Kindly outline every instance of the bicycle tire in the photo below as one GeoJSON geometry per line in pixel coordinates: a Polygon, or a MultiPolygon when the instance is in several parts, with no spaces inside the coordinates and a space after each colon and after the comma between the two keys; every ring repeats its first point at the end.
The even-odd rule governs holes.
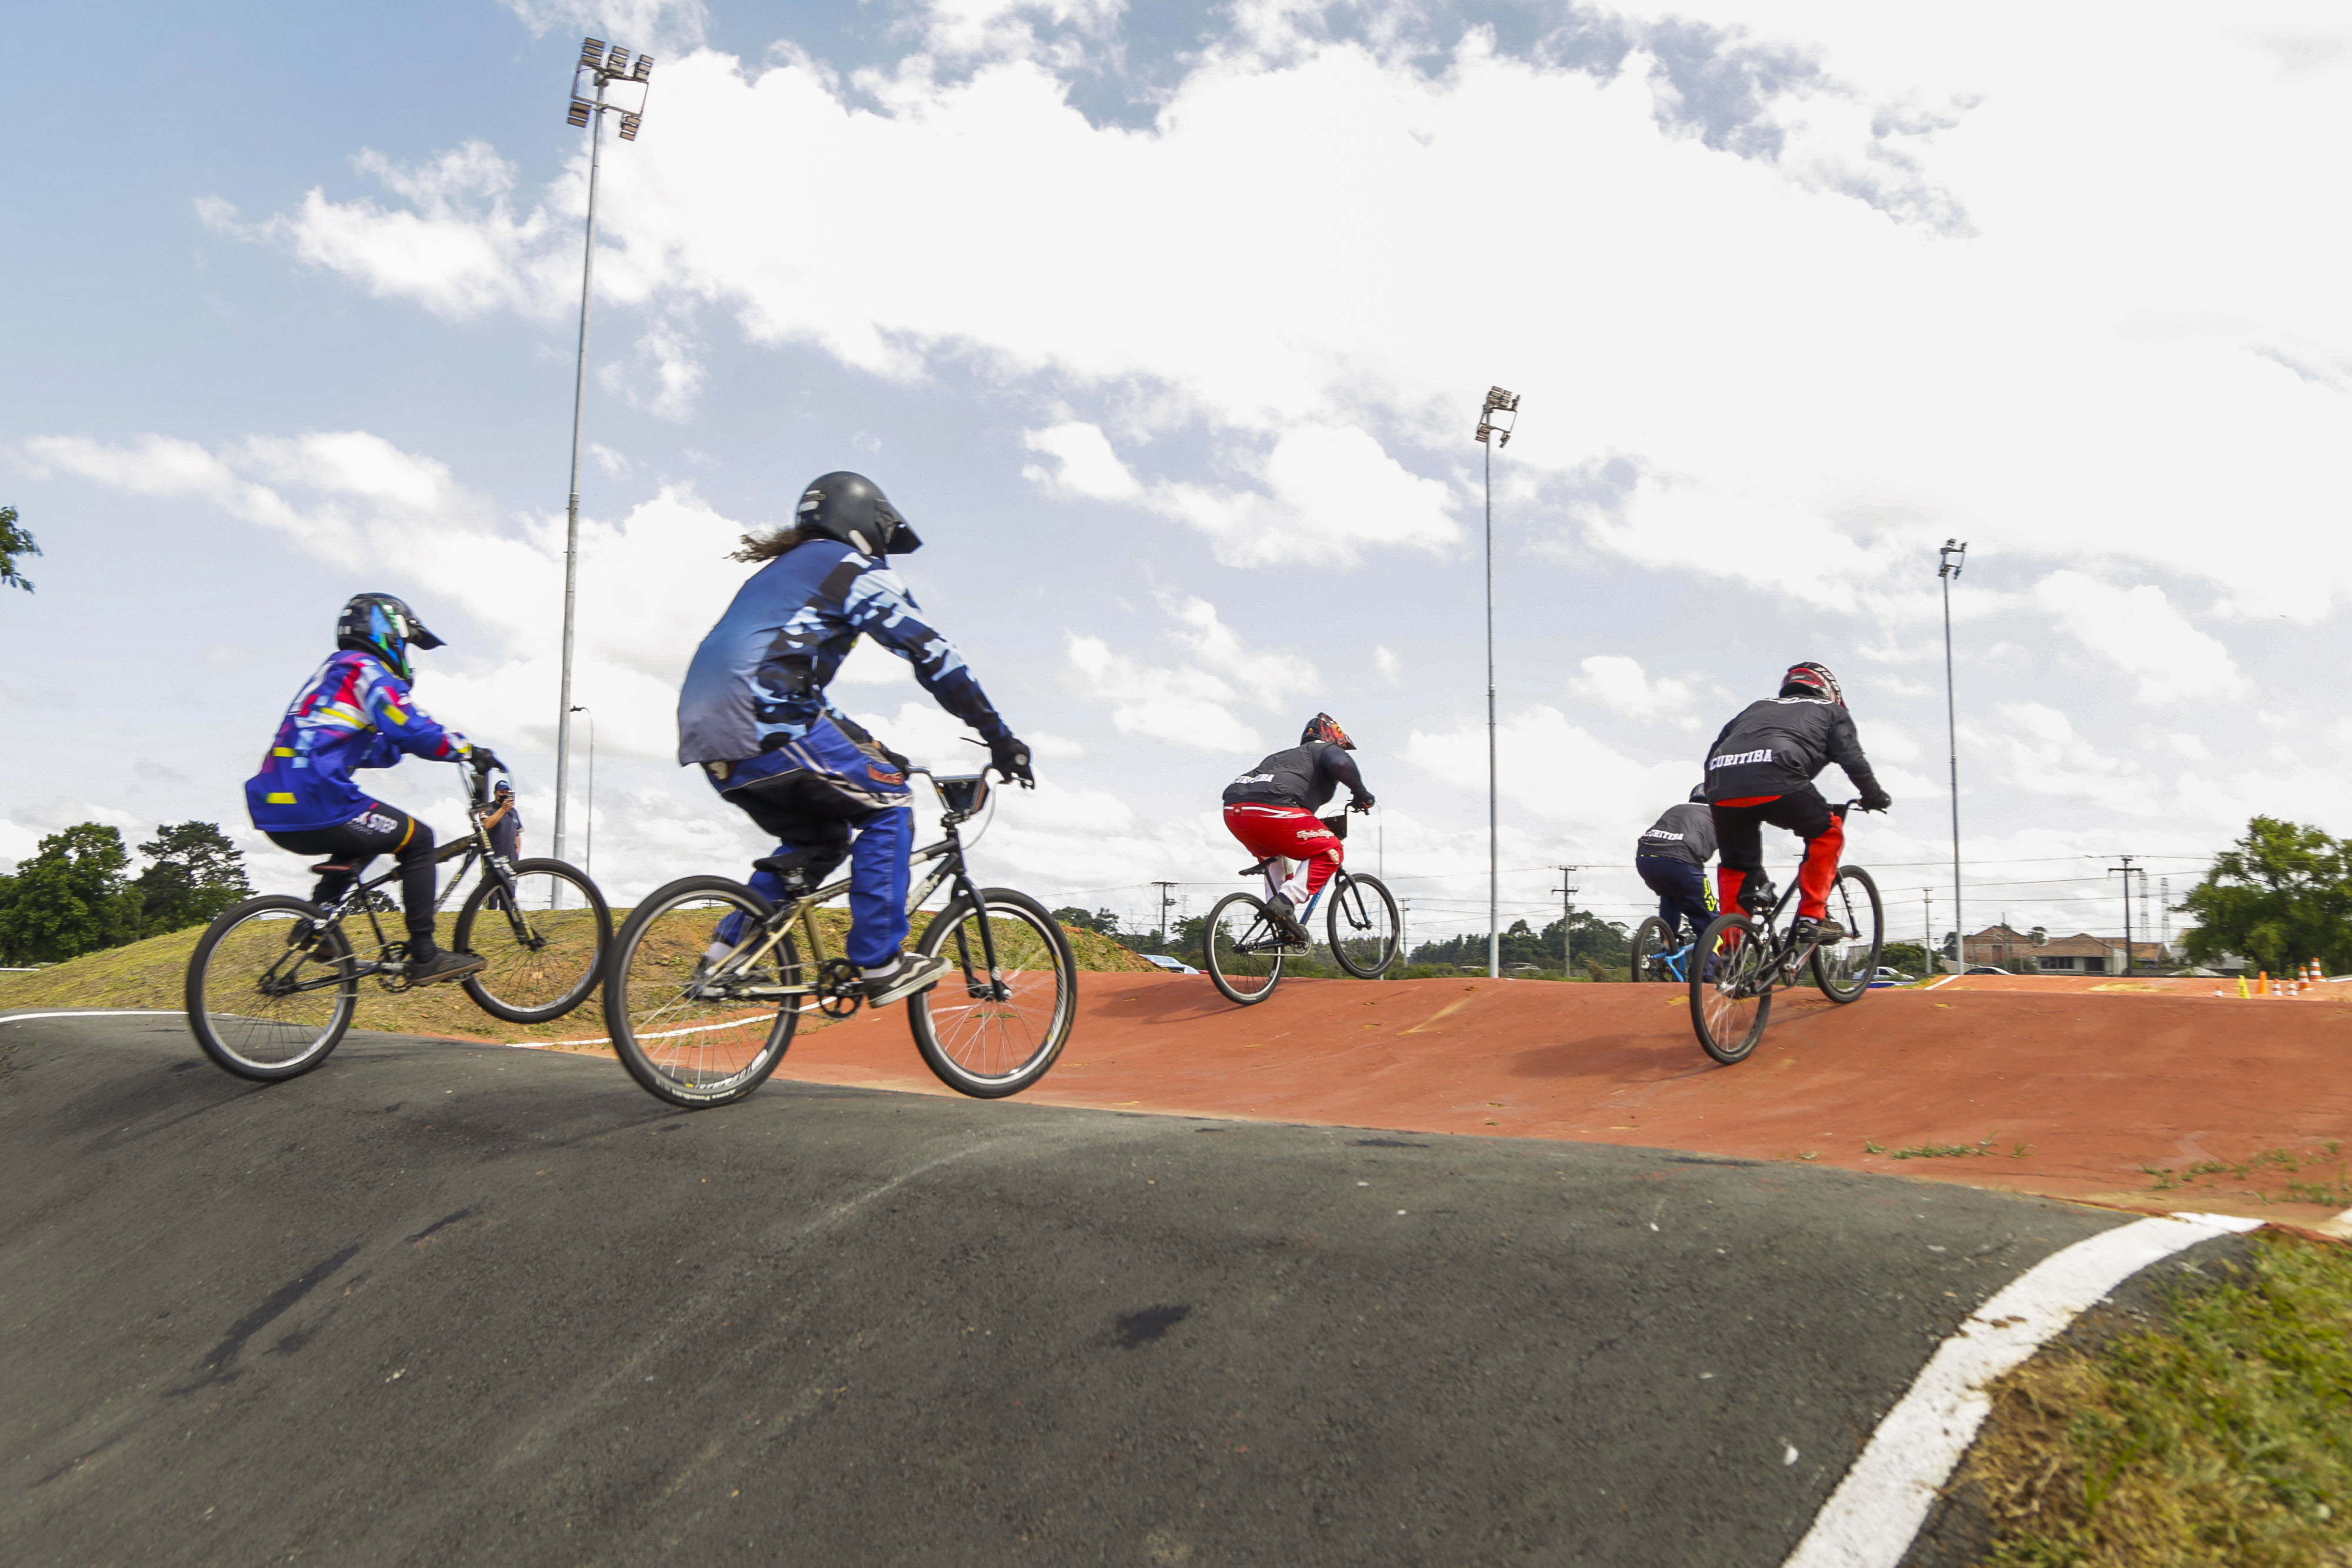
{"type": "Polygon", "coordinates": [[[559,1019],[580,1007],[597,988],[613,939],[612,915],[601,891],[583,871],[552,858],[531,858],[512,863],[521,908],[512,913],[487,908],[501,889],[487,873],[459,909],[450,946],[483,958],[487,967],[459,982],[477,1006],[495,1018],[520,1024],[537,1024],[559,1019]],[[577,907],[558,907],[533,895],[541,887],[549,895],[565,885],[582,895],[577,907]],[[530,940],[516,934],[517,916],[530,940]]]}
{"type": "Polygon", "coordinates": [[[1816,947],[1811,956],[1813,977],[1822,993],[1838,1005],[1850,1004],[1866,994],[1880,960],[1884,944],[1884,911],[1875,881],[1864,867],[1842,867],[1831,895],[1829,915],[1847,929],[1850,936],[1832,948],[1816,947]]]}
{"type": "MultiPolygon", "coordinates": [[[[779,1064],[796,1030],[802,998],[736,1000],[691,994],[689,988],[719,919],[734,911],[764,922],[773,906],[758,892],[726,878],[701,876],[679,879],[658,889],[637,905],[613,942],[604,979],[604,1013],[611,1042],[631,1076],[653,1096],[686,1109],[702,1109],[739,1101],[755,1091],[779,1064]]],[[[783,932],[765,974],[781,983],[800,983],[802,966],[792,931],[783,932]]]]}
{"type": "Polygon", "coordinates": [[[1677,945],[1674,940],[1677,931],[1669,927],[1661,916],[1653,915],[1646,918],[1637,928],[1632,942],[1630,960],[1631,979],[1635,983],[1662,981],[1670,977],[1651,972],[1651,961],[1675,949],[1677,945]]]}
{"type": "Polygon", "coordinates": [[[1045,907],[1027,895],[1003,887],[980,890],[997,960],[994,974],[984,978],[978,971],[986,957],[977,933],[981,912],[960,895],[928,924],[915,951],[926,959],[946,950],[960,963],[935,986],[907,998],[909,1029],[926,1065],[948,1086],[972,1098],[995,1099],[1015,1094],[1041,1079],[1058,1057],[1073,1029],[1077,989],[1076,967],[1066,937],[1045,907]],[[1000,983],[1005,995],[989,994],[1000,983]]]}
{"type": "Polygon", "coordinates": [[[326,925],[310,938],[310,956],[278,970],[301,932],[296,922],[319,923],[323,914],[316,904],[289,896],[268,895],[242,902],[215,916],[192,952],[184,988],[184,1002],[192,1034],[211,1061],[232,1075],[260,1082],[278,1082],[310,1071],[321,1063],[345,1035],[355,1011],[358,986],[350,944],[338,925],[326,925]],[[262,988],[272,978],[306,988],[272,995],[262,988]]]}
{"type": "Polygon", "coordinates": [[[1693,1024],[1702,1048],[1716,1061],[1727,1065],[1745,1060],[1759,1042],[1769,1020],[1776,978],[1767,960],[1766,931],[1745,914],[1718,915],[1703,932],[1693,953],[1687,983],[1693,1024]]]}
{"type": "Polygon", "coordinates": [[[1395,898],[1377,877],[1350,873],[1343,870],[1336,873],[1328,891],[1327,927],[1332,956],[1348,974],[1360,979],[1378,979],[1397,961],[1401,934],[1401,918],[1395,898]],[[1349,930],[1343,940],[1342,917],[1348,922],[1349,930]],[[1360,895],[1368,888],[1372,896],[1368,900],[1360,895]]]}
{"type": "Polygon", "coordinates": [[[1234,953],[1234,935],[1243,937],[1244,946],[1256,946],[1248,940],[1254,931],[1268,940],[1273,935],[1265,903],[1246,893],[1234,893],[1220,900],[1213,908],[1202,932],[1202,966],[1220,993],[1238,1006],[1255,1005],[1269,997],[1282,976],[1283,954],[1234,953]],[[1229,910],[1237,912],[1241,919],[1234,934],[1224,930],[1229,910]],[[1220,960],[1221,946],[1226,955],[1220,960]]]}

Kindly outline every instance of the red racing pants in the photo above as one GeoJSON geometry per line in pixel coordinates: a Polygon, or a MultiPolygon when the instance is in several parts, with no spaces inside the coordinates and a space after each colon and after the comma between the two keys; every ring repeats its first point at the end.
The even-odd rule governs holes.
{"type": "Polygon", "coordinates": [[[1806,841],[1805,853],[1798,873],[1800,916],[1822,919],[1836,877],[1843,842],[1843,821],[1812,786],[1781,796],[1748,798],[1716,802],[1711,807],[1721,859],[1718,873],[1718,904],[1725,913],[1739,909],[1738,895],[1749,874],[1763,874],[1760,826],[1766,822],[1794,831],[1806,841]]]}
{"type": "MultiPolygon", "coordinates": [[[[1344,860],[1344,844],[1310,810],[1301,808],[1255,802],[1238,802],[1223,807],[1223,820],[1229,831],[1248,851],[1258,857],[1305,862],[1304,887],[1293,878],[1280,890],[1299,908],[1318,894],[1344,860]]],[[[1288,866],[1269,869],[1268,888],[1276,887],[1290,872],[1288,866]]]]}

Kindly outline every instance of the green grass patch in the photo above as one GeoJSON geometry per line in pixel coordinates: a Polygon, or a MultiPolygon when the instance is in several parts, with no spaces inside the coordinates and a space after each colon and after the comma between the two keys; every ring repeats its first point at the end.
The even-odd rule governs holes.
{"type": "Polygon", "coordinates": [[[1994,1530],[1990,1568],[2352,1568],[2352,1250],[2267,1233],[2257,1239],[2248,1265],[2200,1290],[2172,1293],[2166,1327],[2117,1335],[2092,1353],[2063,1348],[2042,1355],[1992,1386],[1993,1412],[1967,1467],[1967,1478],[1986,1497],[1994,1530]]]}
{"type": "Polygon", "coordinates": [[[2180,1189],[2202,1180],[2220,1186],[2225,1181],[2241,1185],[2235,1190],[2253,1196],[2263,1202],[2281,1201],[2306,1203],[2339,1208],[2352,1207],[2352,1162],[2346,1159],[2339,1141],[2330,1140],[2317,1148],[2298,1153],[2283,1148],[2267,1149],[2243,1161],[2204,1160],[2179,1168],[2142,1165],[2138,1168],[2151,1178],[2151,1187],[2159,1191],[2180,1189]]]}
{"type": "MultiPolygon", "coordinates": [[[[1872,1142],[1865,1142],[1864,1152],[1896,1159],[1983,1157],[1994,1152],[1999,1137],[1994,1135],[1972,1145],[1952,1145],[1925,1144],[1892,1150],[1872,1142]]],[[[2024,1158],[2031,1153],[2030,1145],[2021,1141],[2007,1152],[2011,1158],[2024,1158]]]]}
{"type": "MultiPolygon", "coordinates": [[[[195,927],[77,958],[33,973],[0,976],[0,1011],[47,1008],[182,1009],[188,960],[205,928],[195,927]]],[[[532,1027],[505,1023],[481,1011],[457,984],[445,984],[393,994],[370,979],[362,982],[353,1027],[381,1031],[542,1043],[593,1039],[604,1034],[600,992],[564,1018],[532,1027]]],[[[1156,968],[1098,933],[1066,928],[1081,971],[1159,973],[1156,968]]],[[[845,909],[820,909],[816,914],[829,956],[841,954],[849,919],[845,909]]],[[[346,924],[357,948],[373,953],[373,938],[362,917],[346,924]]],[[[454,917],[444,915],[437,937],[449,944],[454,917]]],[[[566,911],[556,919],[586,920],[586,911],[566,911]]],[[[386,917],[387,935],[399,936],[397,916],[386,917]]],[[[625,920],[628,910],[614,911],[615,930],[625,920]]],[[[803,1020],[804,1030],[824,1021],[814,1016],[803,1020]]]]}

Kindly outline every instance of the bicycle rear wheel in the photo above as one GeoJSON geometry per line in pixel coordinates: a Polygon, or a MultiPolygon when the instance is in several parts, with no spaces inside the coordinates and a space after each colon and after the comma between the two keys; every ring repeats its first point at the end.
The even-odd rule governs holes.
{"type": "Polygon", "coordinates": [[[802,995],[775,996],[776,987],[804,983],[799,956],[789,929],[756,965],[744,967],[730,955],[712,967],[705,963],[719,923],[730,915],[743,915],[747,927],[737,940],[744,947],[773,906],[749,887],[719,877],[688,877],[662,887],[636,906],[613,944],[604,978],[604,1012],[612,1042],[633,1078],[656,1097],[686,1108],[705,1108],[742,1099],[767,1079],[784,1053],[797,1025],[802,995]]]}
{"type": "Polygon", "coordinates": [[[1236,1005],[1250,1006],[1270,996],[1280,977],[1283,959],[1280,944],[1265,904],[1251,894],[1235,892],[1215,904],[1203,930],[1202,965],[1219,991],[1236,1005]]]}
{"type": "Polygon", "coordinates": [[[1382,883],[1371,876],[1352,874],[1343,870],[1336,873],[1326,895],[1330,899],[1326,921],[1331,951],[1341,967],[1353,977],[1364,979],[1378,979],[1397,959],[1402,924],[1395,900],[1382,883]]]}
{"type": "Polygon", "coordinates": [[[1647,982],[1670,980],[1673,977],[1658,960],[1680,945],[1675,940],[1678,931],[1669,927],[1661,916],[1652,915],[1644,920],[1636,930],[1632,942],[1630,966],[1632,981],[1647,982]]]}
{"type": "Polygon", "coordinates": [[[184,1004],[191,1031],[210,1060],[231,1074],[262,1082],[289,1079],[317,1067],[340,1042],[354,1014],[358,984],[351,947],[339,927],[320,925],[321,912],[310,903],[287,896],[263,896],[235,905],[215,918],[192,953],[184,986],[184,1004]]]}
{"type": "Polygon", "coordinates": [[[1688,989],[1693,1023],[1702,1048],[1717,1061],[1730,1065],[1745,1059],[1759,1040],[1768,1023],[1776,977],[1769,963],[1768,933],[1744,914],[1717,915],[1702,934],[1689,961],[1688,989]]]}
{"type": "Polygon", "coordinates": [[[1026,895],[1003,887],[981,890],[985,915],[960,896],[928,925],[915,950],[924,958],[945,952],[954,964],[935,987],[908,998],[908,1025],[926,1064],[949,1086],[971,1097],[1001,1098],[1019,1092],[1043,1078],[1068,1039],[1075,1019],[1077,972],[1066,937],[1044,906],[1026,895]],[[992,945],[994,967],[987,961],[992,945]]]}
{"type": "Polygon", "coordinates": [[[460,981],[465,990],[484,1011],[507,1021],[528,1024],[551,1021],[578,1008],[595,990],[613,936],[611,915],[600,890],[584,873],[561,861],[541,858],[516,862],[511,868],[516,888],[513,909],[496,878],[487,873],[462,905],[455,925],[451,947],[484,958],[486,968],[460,981]]]}
{"type": "Polygon", "coordinates": [[[1850,934],[1839,943],[1816,946],[1811,960],[1818,988],[1833,1002],[1848,1004],[1864,995],[1880,961],[1884,936],[1883,912],[1879,893],[1870,873],[1861,867],[1843,867],[1829,901],[1828,915],[1850,934]]]}

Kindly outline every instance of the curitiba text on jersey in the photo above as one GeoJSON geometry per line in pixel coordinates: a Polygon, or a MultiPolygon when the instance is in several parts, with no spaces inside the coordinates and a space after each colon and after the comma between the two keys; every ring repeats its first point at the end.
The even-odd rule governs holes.
{"type": "Polygon", "coordinates": [[[1709,769],[1772,761],[1774,754],[1769,747],[1742,753],[1719,755],[1712,758],[1709,763],[1709,769]]]}

